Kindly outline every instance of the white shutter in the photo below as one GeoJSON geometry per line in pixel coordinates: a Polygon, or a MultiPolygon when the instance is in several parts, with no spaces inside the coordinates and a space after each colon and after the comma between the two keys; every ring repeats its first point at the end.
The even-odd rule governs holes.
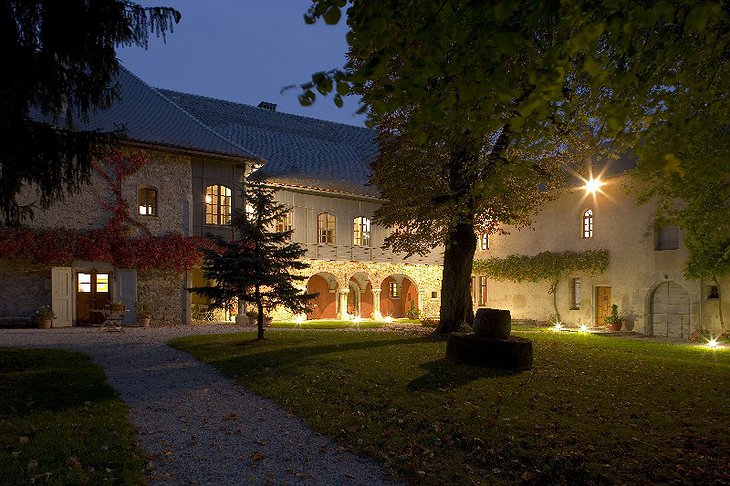
{"type": "Polygon", "coordinates": [[[124,303],[126,310],[123,324],[135,324],[137,319],[135,306],[137,301],[137,273],[136,269],[116,269],[116,278],[115,295],[114,300],[118,300],[124,303]]]}
{"type": "Polygon", "coordinates": [[[53,327],[71,327],[73,318],[73,293],[72,270],[70,267],[52,267],[52,309],[57,318],[53,321],[53,327]]]}

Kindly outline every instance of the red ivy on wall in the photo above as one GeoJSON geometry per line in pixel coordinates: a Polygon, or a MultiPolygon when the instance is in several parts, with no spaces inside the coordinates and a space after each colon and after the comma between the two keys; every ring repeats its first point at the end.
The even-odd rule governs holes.
{"type": "Polygon", "coordinates": [[[154,269],[184,272],[199,264],[202,256],[199,247],[212,248],[213,242],[205,237],[188,237],[174,233],[155,236],[141,223],[129,215],[129,206],[123,196],[123,181],[148,163],[141,154],[128,155],[116,150],[102,163],[95,164],[94,169],[107,183],[113,195],[113,202],[100,200],[101,205],[107,210],[110,216],[105,228],[88,230],[31,228],[26,227],[12,228],[0,227],[0,258],[39,264],[68,264],[74,260],[81,260],[110,262],[121,268],[136,268],[140,271],[154,269]],[[142,234],[138,236],[131,235],[133,227],[139,229],[142,234]]]}

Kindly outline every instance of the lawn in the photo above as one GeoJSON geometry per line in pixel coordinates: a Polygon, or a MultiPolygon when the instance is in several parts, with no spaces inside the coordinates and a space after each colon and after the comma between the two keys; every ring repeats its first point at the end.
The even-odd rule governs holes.
{"type": "Polygon", "coordinates": [[[531,371],[515,373],[456,366],[444,361],[445,341],[407,334],[333,331],[269,332],[264,342],[254,342],[252,333],[180,338],[172,344],[211,364],[260,395],[271,397],[312,427],[361,452],[381,461],[392,475],[420,484],[569,483],[709,483],[730,480],[730,352],[574,333],[532,330],[515,333],[534,340],[535,366],[531,371]]]}
{"type": "Polygon", "coordinates": [[[420,323],[420,320],[404,319],[397,319],[389,323],[381,321],[375,321],[367,319],[356,322],[349,320],[308,320],[303,322],[287,321],[274,321],[271,326],[273,328],[290,328],[313,329],[347,329],[352,328],[367,329],[382,328],[389,325],[406,323],[411,324],[420,323]]]}
{"type": "Polygon", "coordinates": [[[103,370],[81,354],[54,350],[31,350],[0,348],[0,481],[3,485],[50,484],[145,484],[143,451],[136,445],[134,429],[127,416],[128,410],[112,388],[106,384],[103,370]]]}

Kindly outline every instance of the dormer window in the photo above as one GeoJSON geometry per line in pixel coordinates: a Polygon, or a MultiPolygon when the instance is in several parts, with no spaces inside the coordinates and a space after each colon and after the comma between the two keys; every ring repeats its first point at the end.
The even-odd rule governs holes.
{"type": "Polygon", "coordinates": [[[231,189],[223,185],[211,185],[206,187],[205,203],[206,225],[226,225],[230,223],[231,219],[231,189]]]}
{"type": "Polygon", "coordinates": [[[582,224],[582,234],[584,239],[593,237],[593,213],[592,209],[588,209],[583,213],[582,224]]]}
{"type": "Polygon", "coordinates": [[[138,212],[140,215],[151,216],[157,216],[157,190],[153,188],[148,187],[146,188],[142,188],[138,190],[138,212]]]}

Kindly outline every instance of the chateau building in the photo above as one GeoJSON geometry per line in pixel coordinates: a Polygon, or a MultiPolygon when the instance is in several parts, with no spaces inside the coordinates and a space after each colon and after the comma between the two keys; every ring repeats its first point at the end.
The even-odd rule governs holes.
{"type": "MultiPolygon", "coordinates": [[[[437,315],[442,272],[440,252],[404,260],[401,256],[380,248],[388,231],[372,223],[373,213],[380,203],[377,191],[368,185],[369,163],[378,153],[373,130],[276,112],[275,105],[263,102],[257,107],[153,88],[122,67],[117,78],[120,98],[110,109],[93,113],[86,128],[107,131],[122,127],[126,129],[125,152],[144,155],[145,163],[116,181],[113,170],[96,170],[89,186],[36,215],[27,225],[37,229],[65,229],[102,232],[120,204],[130,218],[131,231],[136,235],[201,237],[207,234],[233,236],[229,223],[232,210],[242,208],[242,189],[245,176],[257,169],[277,191],[277,199],[291,209],[278,229],[293,229],[293,240],[304,245],[310,269],[305,273],[307,289],[319,293],[309,318],[401,317],[414,308],[427,315],[437,315]]],[[[90,324],[102,318],[96,311],[113,301],[123,301],[127,309],[126,322],[135,322],[134,303],[143,302],[151,307],[156,323],[177,324],[202,319],[230,317],[212,313],[205,300],[186,289],[202,282],[201,270],[142,269],[120,265],[102,257],[91,260],[74,260],[54,263],[0,260],[0,323],[26,319],[43,304],[52,307],[57,316],[53,327],[90,324]]],[[[37,196],[30,189],[22,196],[24,203],[32,204],[37,196]]],[[[280,312],[276,317],[292,317],[280,312]]]]}

